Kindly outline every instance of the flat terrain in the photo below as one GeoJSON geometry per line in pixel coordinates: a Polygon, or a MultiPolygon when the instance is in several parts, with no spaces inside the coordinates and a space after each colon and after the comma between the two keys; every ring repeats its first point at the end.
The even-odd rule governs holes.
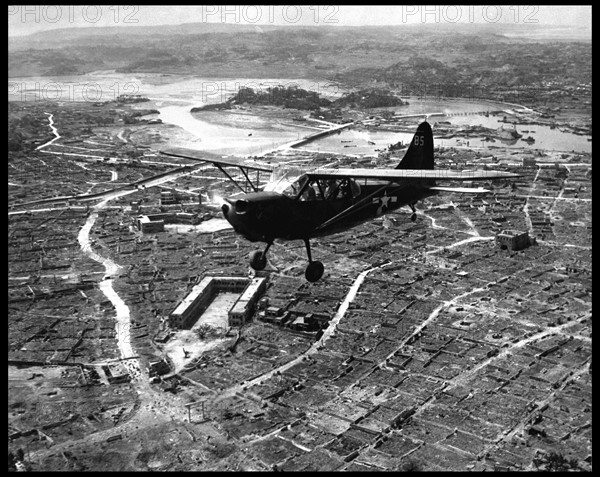
{"type": "Polygon", "coordinates": [[[64,29],[9,38],[8,179],[8,392],[9,470],[60,471],[481,471],[592,470],[592,267],[591,43],[579,29],[557,37],[542,25],[504,23],[452,24],[375,27],[192,24],[174,27],[125,26],[64,29]],[[396,167],[416,128],[426,115],[434,131],[436,168],[484,168],[523,173],[516,181],[471,184],[491,190],[487,195],[439,194],[418,203],[415,223],[406,207],[343,233],[311,241],[313,257],[325,264],[325,276],[315,284],[305,281],[306,253],[302,242],[275,242],[264,273],[268,284],[246,324],[230,328],[227,312],[240,293],[220,293],[189,331],[171,328],[169,316],[201,280],[209,276],[252,277],[248,255],[258,247],[235,234],[220,212],[221,199],[239,191],[219,170],[204,163],[159,154],[165,146],[189,146],[211,155],[234,154],[301,170],[317,167],[396,167]],[[283,105],[262,94],[260,103],[239,100],[228,109],[218,107],[244,86],[266,91],[279,80],[340,102],[326,106],[313,94],[287,89],[283,105]],[[521,250],[502,250],[495,238],[503,230],[526,232],[532,244],[521,250]],[[350,127],[313,141],[305,137],[351,123],[350,127]],[[393,95],[402,100],[370,107],[368,102],[393,95]],[[140,216],[154,217],[153,229],[147,230],[140,216]]]}
{"type": "MultiPolygon", "coordinates": [[[[534,470],[549,465],[557,452],[580,470],[591,470],[591,155],[545,151],[534,155],[500,147],[490,156],[465,148],[459,149],[466,164],[527,172],[516,184],[497,184],[487,197],[440,195],[417,204],[419,219],[413,224],[405,210],[390,214],[345,233],[314,241],[314,255],[326,264],[325,278],[313,285],[304,281],[304,246],[300,243],[276,244],[270,251],[266,303],[298,317],[317,315],[330,324],[323,335],[274,325],[263,310],[235,334],[219,329],[202,337],[192,331],[177,331],[168,339],[167,317],[202,276],[218,274],[248,276],[247,256],[254,246],[219,225],[218,211],[198,203],[198,195],[226,189],[218,173],[196,163],[186,167],[139,145],[150,129],[157,145],[180,133],[165,124],[98,124],[128,113],[125,105],[10,103],[9,119],[20,121],[24,150],[10,153],[9,167],[9,451],[31,470],[386,470],[419,468],[423,470],[534,470]],[[203,226],[173,225],[158,233],[142,233],[132,224],[137,215],[172,211],[189,211],[204,217],[203,226]],[[502,251],[495,243],[495,233],[506,228],[528,231],[538,244],[518,252],[502,251]],[[172,371],[151,385],[147,367],[163,358],[172,371]],[[163,190],[177,191],[178,205],[160,205],[163,190]],[[524,158],[534,159],[523,170],[524,158]]],[[[332,155],[290,150],[264,158],[316,164],[329,162],[332,155]]],[[[437,150],[436,167],[453,165],[457,148],[437,150]]],[[[340,168],[364,164],[364,157],[338,155],[340,168]]]]}

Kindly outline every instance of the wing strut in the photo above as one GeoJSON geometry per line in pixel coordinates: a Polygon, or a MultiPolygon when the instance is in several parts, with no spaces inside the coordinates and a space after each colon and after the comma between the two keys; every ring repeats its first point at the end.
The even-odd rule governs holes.
{"type": "Polygon", "coordinates": [[[229,180],[233,183],[244,193],[246,193],[246,191],[240,186],[236,180],[231,177],[229,173],[226,172],[222,166],[218,163],[213,163],[223,174],[227,176],[229,180]]]}
{"type": "MultiPolygon", "coordinates": [[[[254,192],[258,192],[258,187],[254,185],[248,176],[245,170],[240,166],[239,168],[240,170],[243,174],[246,179],[247,183],[251,186],[254,192]]],[[[258,177],[257,179],[257,186],[258,184],[258,177]]],[[[258,176],[258,172],[257,170],[257,174],[258,176]]]]}
{"type": "Polygon", "coordinates": [[[258,163],[253,161],[229,157],[220,157],[214,154],[203,151],[194,150],[185,148],[174,147],[159,151],[163,154],[174,157],[182,158],[209,163],[217,168],[232,182],[243,192],[247,192],[230,174],[225,171],[223,167],[238,167],[241,171],[250,187],[256,192],[260,190],[260,185],[259,172],[263,171],[272,173],[274,169],[272,166],[258,163]],[[257,171],[257,177],[255,186],[250,179],[246,170],[253,170],[257,171]]]}
{"type": "Polygon", "coordinates": [[[330,225],[336,221],[341,219],[346,215],[354,211],[359,208],[363,207],[371,203],[371,199],[376,195],[389,186],[393,182],[391,182],[382,186],[355,204],[345,209],[338,214],[317,227],[316,230],[322,229],[330,225]]]}

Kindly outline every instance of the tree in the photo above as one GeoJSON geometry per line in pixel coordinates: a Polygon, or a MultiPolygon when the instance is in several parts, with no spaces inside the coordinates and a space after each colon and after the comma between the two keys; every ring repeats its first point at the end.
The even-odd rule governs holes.
{"type": "Polygon", "coordinates": [[[201,324],[195,331],[197,335],[200,339],[204,339],[207,335],[212,329],[211,325],[205,324],[201,324]]]}

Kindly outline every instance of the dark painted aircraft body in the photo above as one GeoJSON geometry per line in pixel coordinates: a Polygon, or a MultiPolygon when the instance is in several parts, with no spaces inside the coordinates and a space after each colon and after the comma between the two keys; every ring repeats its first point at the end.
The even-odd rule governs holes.
{"type": "MultiPolygon", "coordinates": [[[[434,170],[433,137],[431,127],[426,121],[419,125],[404,157],[395,169],[316,169],[302,174],[286,176],[271,181],[261,191],[254,185],[254,192],[242,193],[226,198],[221,211],[237,233],[250,241],[267,243],[266,248],[253,253],[250,264],[257,271],[265,268],[267,251],[276,239],[287,240],[304,240],[309,262],[305,275],[308,281],[314,282],[321,278],[324,268],[321,262],[312,260],[309,240],[343,231],[407,205],[412,209],[412,221],[416,220],[415,202],[441,192],[484,193],[489,191],[479,188],[445,187],[436,185],[438,181],[486,180],[517,177],[516,174],[498,171],[472,171],[434,170]]],[[[233,181],[231,177],[222,166],[238,166],[250,184],[252,184],[244,170],[273,171],[268,168],[225,160],[202,159],[201,152],[178,149],[163,152],[172,156],[206,160],[218,167],[233,181]]]]}
{"type": "MultiPolygon", "coordinates": [[[[227,203],[223,208],[224,215],[238,233],[251,241],[271,242],[275,239],[294,240],[301,240],[330,235],[350,228],[406,205],[410,205],[429,196],[437,193],[413,181],[401,184],[372,180],[355,181],[349,178],[351,185],[344,188],[358,192],[340,191],[337,198],[323,198],[319,190],[310,193],[310,197],[297,199],[291,196],[275,192],[255,192],[227,199],[227,203]],[[353,210],[344,216],[344,211],[353,210]]],[[[316,189],[320,184],[316,182],[307,186],[316,189]]]]}

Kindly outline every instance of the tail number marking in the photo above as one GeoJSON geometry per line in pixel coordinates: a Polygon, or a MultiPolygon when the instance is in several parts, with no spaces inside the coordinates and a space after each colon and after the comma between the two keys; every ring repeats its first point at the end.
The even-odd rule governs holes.
{"type": "Polygon", "coordinates": [[[417,146],[424,146],[425,144],[425,139],[424,135],[418,136],[416,135],[414,138],[414,145],[417,146]]]}

